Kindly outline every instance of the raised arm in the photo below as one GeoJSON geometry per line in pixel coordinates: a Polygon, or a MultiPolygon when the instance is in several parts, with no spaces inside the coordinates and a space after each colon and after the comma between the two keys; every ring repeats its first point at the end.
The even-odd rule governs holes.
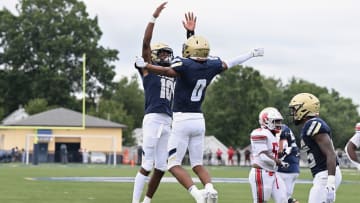
{"type": "Polygon", "coordinates": [[[197,17],[195,16],[194,16],[193,12],[187,12],[189,13],[185,13],[185,21],[182,21],[183,25],[187,32],[187,38],[189,38],[195,34],[195,30],[197,17]]]}
{"type": "Polygon", "coordinates": [[[167,3],[168,2],[165,2],[163,3],[157,7],[152,16],[145,30],[143,41],[142,52],[142,56],[146,62],[151,63],[151,41],[154,27],[156,19],[158,18],[161,12],[165,7],[167,3]]]}
{"type": "Polygon", "coordinates": [[[239,65],[250,59],[254,57],[260,57],[264,56],[264,49],[262,48],[257,48],[249,52],[242,55],[241,55],[229,60],[223,61],[223,66],[224,70],[231,68],[237,65],[239,65]]]}

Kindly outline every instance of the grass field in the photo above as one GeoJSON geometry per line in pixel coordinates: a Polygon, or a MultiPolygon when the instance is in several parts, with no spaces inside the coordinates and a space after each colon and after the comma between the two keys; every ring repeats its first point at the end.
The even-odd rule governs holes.
{"type": "MultiPolygon", "coordinates": [[[[31,178],[70,177],[134,177],[138,168],[122,165],[117,166],[101,165],[92,165],[70,164],[66,165],[54,164],[27,165],[10,163],[11,164],[0,164],[0,203],[83,203],[87,202],[94,203],[131,203],[132,187],[133,183],[111,182],[93,182],[67,181],[32,180],[31,178]]],[[[215,187],[219,192],[219,203],[230,203],[241,202],[248,203],[252,202],[250,187],[249,183],[215,183],[215,187]]],[[[337,202],[343,203],[350,202],[360,202],[360,172],[350,169],[343,169],[343,182],[337,193],[337,202]]],[[[153,199],[153,203],[189,203],[194,202],[186,190],[177,183],[162,183],[153,199]]],[[[236,178],[248,178],[249,167],[222,167],[215,166],[207,168],[213,177],[236,178]]],[[[308,192],[311,186],[310,184],[296,184],[294,195],[302,203],[307,202],[308,192]]],[[[308,168],[302,168],[299,179],[312,179],[308,168]]],[[[171,177],[169,173],[165,175],[171,177]]]]}

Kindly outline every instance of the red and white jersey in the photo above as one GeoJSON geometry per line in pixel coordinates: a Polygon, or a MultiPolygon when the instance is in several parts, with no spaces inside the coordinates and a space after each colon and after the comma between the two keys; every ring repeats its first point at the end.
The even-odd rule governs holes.
{"type": "Polygon", "coordinates": [[[350,140],[358,149],[360,146],[360,131],[356,131],[356,132],[353,136],[353,138],[352,136],[350,140]]]}
{"type": "Polygon", "coordinates": [[[279,157],[278,156],[279,142],[279,137],[274,135],[273,134],[272,132],[267,129],[262,128],[258,128],[258,129],[253,130],[250,135],[251,146],[252,156],[252,164],[256,164],[262,168],[271,171],[276,171],[276,164],[270,164],[266,162],[259,156],[261,152],[265,151],[269,151],[271,155],[275,158],[279,157]]]}

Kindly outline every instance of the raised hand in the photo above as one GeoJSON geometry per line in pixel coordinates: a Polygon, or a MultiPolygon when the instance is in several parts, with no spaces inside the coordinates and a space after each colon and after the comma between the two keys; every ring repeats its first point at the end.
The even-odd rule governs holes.
{"type": "Polygon", "coordinates": [[[185,21],[182,21],[184,28],[189,31],[193,31],[195,30],[197,17],[195,16],[194,16],[193,12],[187,12],[189,13],[185,13],[185,21]]]}
{"type": "Polygon", "coordinates": [[[253,55],[253,57],[257,57],[264,56],[264,48],[257,48],[252,51],[253,55]]]}
{"type": "Polygon", "coordinates": [[[163,2],[160,6],[159,5],[155,11],[154,10],[153,17],[157,18],[158,16],[159,18],[159,16],[161,12],[165,7],[168,2],[163,2]]]}

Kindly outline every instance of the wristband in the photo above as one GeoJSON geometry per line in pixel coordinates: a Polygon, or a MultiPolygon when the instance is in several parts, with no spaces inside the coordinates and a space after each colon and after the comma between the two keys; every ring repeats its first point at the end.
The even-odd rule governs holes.
{"type": "Polygon", "coordinates": [[[156,17],[152,16],[151,15],[150,23],[155,23],[156,19],[156,17]]]}
{"type": "Polygon", "coordinates": [[[328,175],[327,184],[328,185],[334,186],[335,184],[335,176],[333,175],[328,175]]]}

